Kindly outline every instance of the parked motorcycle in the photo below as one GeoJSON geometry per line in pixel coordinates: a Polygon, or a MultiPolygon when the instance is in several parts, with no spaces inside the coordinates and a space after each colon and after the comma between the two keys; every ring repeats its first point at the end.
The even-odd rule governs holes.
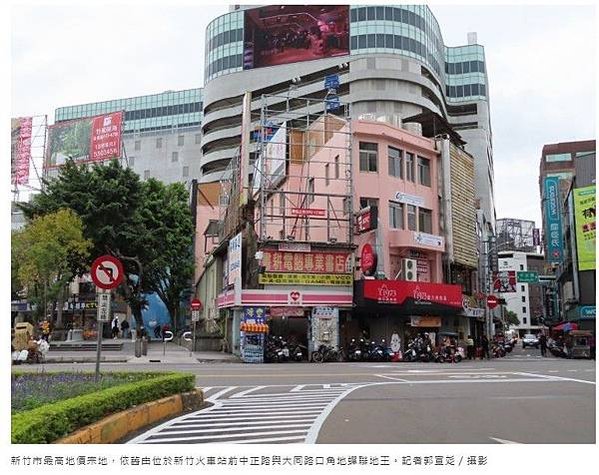
{"type": "Polygon", "coordinates": [[[349,343],[347,350],[346,357],[347,361],[355,362],[363,360],[363,354],[360,343],[353,339],[349,343]]]}
{"type": "Polygon", "coordinates": [[[311,356],[311,360],[316,363],[336,361],[340,361],[340,355],[339,351],[332,347],[327,345],[320,345],[317,351],[312,352],[311,356]]]}

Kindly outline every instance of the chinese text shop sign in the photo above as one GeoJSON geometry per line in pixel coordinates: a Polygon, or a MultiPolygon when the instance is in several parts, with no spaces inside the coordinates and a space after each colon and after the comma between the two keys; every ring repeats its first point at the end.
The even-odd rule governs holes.
{"type": "Polygon", "coordinates": [[[545,180],[545,213],[547,237],[547,258],[550,263],[561,263],[563,257],[562,232],[562,227],[559,200],[559,178],[555,177],[547,177],[545,180]]]}
{"type": "Polygon", "coordinates": [[[588,270],[593,270],[597,267],[595,263],[596,257],[596,185],[587,187],[574,189],[574,206],[576,229],[576,244],[579,270],[583,271],[588,270]]]}

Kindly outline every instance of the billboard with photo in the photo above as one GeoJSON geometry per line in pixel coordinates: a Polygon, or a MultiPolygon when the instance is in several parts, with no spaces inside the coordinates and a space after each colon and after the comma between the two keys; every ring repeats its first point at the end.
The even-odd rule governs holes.
{"type": "Polygon", "coordinates": [[[121,144],[123,112],[115,112],[115,113],[57,123],[48,127],[48,138],[46,154],[46,167],[51,168],[63,165],[69,157],[78,162],[87,162],[108,160],[121,157],[121,144]]]}
{"type": "Polygon", "coordinates": [[[493,291],[501,293],[513,293],[517,291],[516,285],[517,283],[516,271],[501,271],[493,273],[493,291]]]}
{"type": "Polygon", "coordinates": [[[244,50],[243,65],[244,69],[250,69],[346,55],[349,55],[349,5],[271,5],[244,11],[244,50]]]}
{"type": "Polygon", "coordinates": [[[16,185],[27,184],[29,180],[29,170],[31,158],[32,130],[33,117],[23,117],[19,118],[11,118],[11,182],[16,185]]]}

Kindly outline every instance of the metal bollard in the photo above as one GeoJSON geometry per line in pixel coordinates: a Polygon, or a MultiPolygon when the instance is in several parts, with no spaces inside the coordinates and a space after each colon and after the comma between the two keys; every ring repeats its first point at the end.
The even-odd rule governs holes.
{"type": "Polygon", "coordinates": [[[170,331],[164,331],[163,334],[163,356],[165,356],[166,352],[166,343],[173,340],[174,336],[174,334],[170,331]],[[165,336],[165,334],[168,334],[168,336],[165,336]]]}
{"type": "Polygon", "coordinates": [[[139,358],[140,357],[142,356],[142,343],[141,338],[136,338],[135,341],[135,357],[139,358]]]}
{"type": "Polygon", "coordinates": [[[143,356],[147,356],[148,348],[148,341],[146,337],[145,336],[141,338],[141,353],[143,356]]]}
{"type": "MultiPolygon", "coordinates": [[[[182,338],[187,341],[192,341],[191,334],[191,332],[189,331],[183,333],[182,338]]],[[[190,351],[189,355],[190,357],[192,356],[193,346],[193,341],[190,345],[190,351]]]]}

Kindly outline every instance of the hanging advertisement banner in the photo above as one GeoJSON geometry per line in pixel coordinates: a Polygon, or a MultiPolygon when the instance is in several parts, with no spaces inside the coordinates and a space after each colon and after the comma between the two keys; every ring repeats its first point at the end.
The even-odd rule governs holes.
{"type": "Polygon", "coordinates": [[[496,292],[503,293],[512,293],[517,291],[516,287],[517,281],[516,271],[501,271],[493,273],[493,288],[496,292]]]}
{"type": "Polygon", "coordinates": [[[243,309],[242,322],[248,323],[261,324],[265,323],[266,319],[266,313],[264,307],[244,307],[243,309]]]}
{"type": "Polygon", "coordinates": [[[12,184],[27,184],[29,180],[29,169],[31,158],[32,126],[33,117],[23,117],[21,118],[15,118],[11,119],[11,166],[12,176],[11,178],[12,184]]]}
{"type": "Polygon", "coordinates": [[[351,273],[351,253],[347,252],[295,252],[266,249],[263,252],[262,264],[266,273],[273,272],[277,272],[325,274],[342,274],[351,273]]]}
{"type": "Polygon", "coordinates": [[[351,286],[353,283],[353,276],[350,274],[309,274],[287,273],[265,273],[259,275],[259,284],[276,284],[283,285],[287,284],[308,285],[323,285],[346,286],[351,286]]]}
{"type": "Polygon", "coordinates": [[[562,226],[559,201],[559,177],[546,177],[544,183],[545,213],[546,227],[548,236],[547,239],[547,258],[551,264],[557,264],[561,263],[563,256],[562,231],[562,226]]]}
{"type": "Polygon", "coordinates": [[[248,180],[250,153],[249,149],[250,145],[251,110],[251,104],[252,96],[251,92],[247,91],[243,95],[242,108],[241,139],[238,175],[239,207],[243,207],[248,202],[248,180]]]}
{"type": "Polygon", "coordinates": [[[61,166],[70,158],[77,162],[87,162],[108,160],[121,157],[121,152],[123,112],[116,112],[110,114],[56,123],[48,127],[48,141],[47,145],[45,167],[50,168],[61,166]]]}
{"type": "Polygon", "coordinates": [[[228,261],[228,285],[233,285],[234,289],[234,297],[235,305],[241,305],[242,281],[242,233],[239,233],[229,241],[227,263],[228,261]]]}
{"type": "Polygon", "coordinates": [[[272,137],[266,146],[265,155],[267,180],[266,178],[267,188],[274,188],[285,178],[287,149],[287,130],[286,123],[283,123],[272,137]]]}
{"type": "Polygon", "coordinates": [[[576,236],[576,245],[579,271],[592,270],[596,269],[596,185],[592,185],[584,188],[577,188],[573,190],[576,236]]]}
{"type": "Polygon", "coordinates": [[[533,244],[534,246],[538,246],[541,244],[540,239],[540,232],[539,228],[534,228],[533,231],[533,244]]]}

